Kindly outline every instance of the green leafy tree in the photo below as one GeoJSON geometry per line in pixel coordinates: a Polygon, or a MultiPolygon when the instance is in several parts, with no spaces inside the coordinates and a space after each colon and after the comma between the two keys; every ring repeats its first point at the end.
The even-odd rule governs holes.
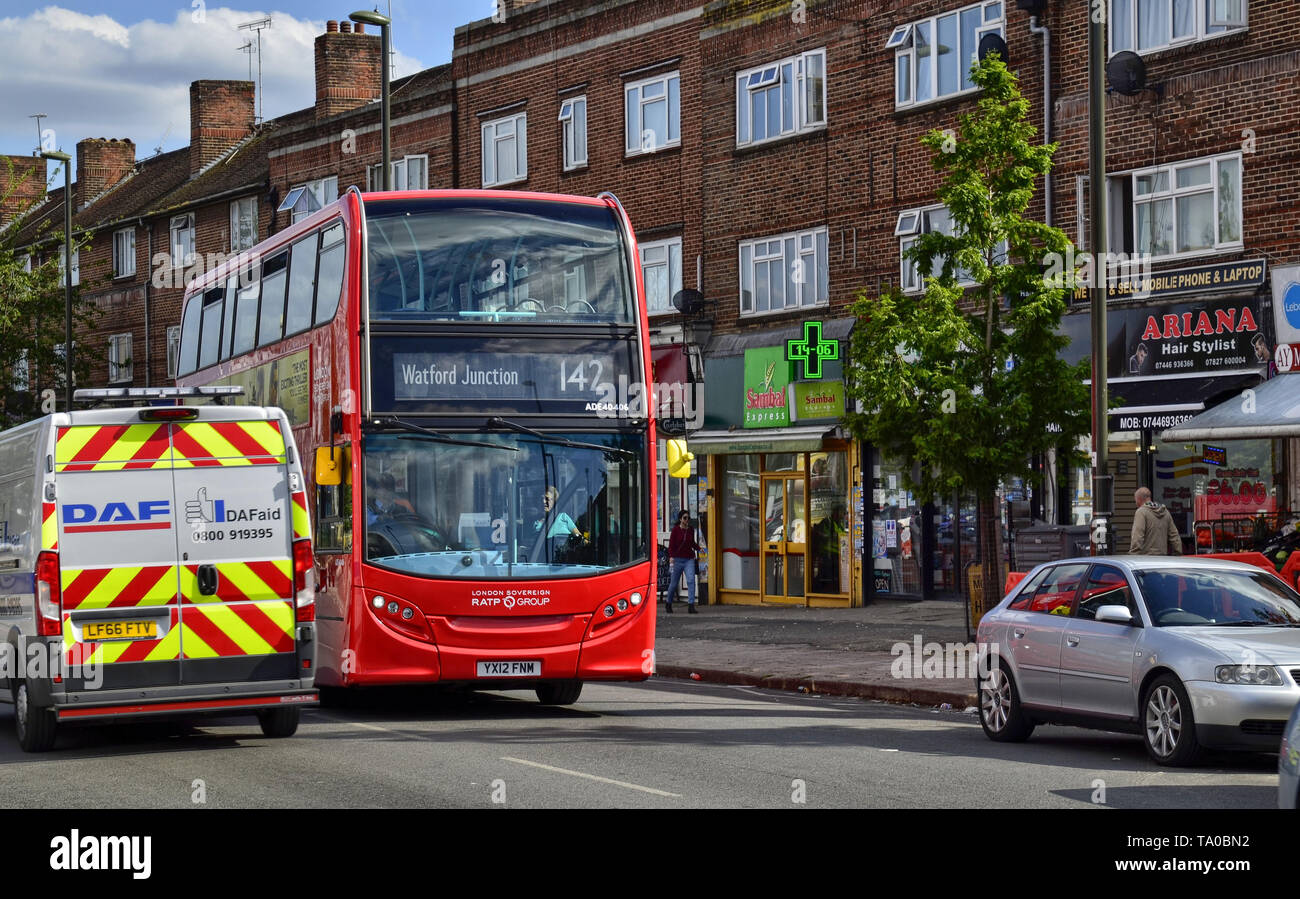
{"type": "Polygon", "coordinates": [[[904,464],[904,480],[923,502],[970,492],[976,497],[983,582],[989,598],[1001,589],[1001,535],[995,502],[999,483],[1014,476],[1032,480],[1031,455],[1062,447],[1077,460],[1078,437],[1090,431],[1088,364],[1066,365],[1058,354],[1069,341],[1057,332],[1074,272],[1046,279],[1044,270],[1066,258],[1069,241],[1061,230],[1024,218],[1039,178],[1049,171],[1056,145],[1040,145],[1028,119],[1029,107],[1004,63],[993,54],[972,68],[980,93],[976,111],[963,115],[955,132],[932,131],[920,142],[934,152],[934,168],[945,175],[936,195],[952,215],[952,234],[933,232],[920,235],[904,255],[925,275],[923,295],[907,296],[895,289],[875,298],[861,294],[852,309],[858,319],[849,348],[849,392],[867,412],[848,416],[849,429],[904,464]]]}
{"type": "MultiPolygon", "coordinates": [[[[30,210],[21,210],[16,219],[0,232],[0,428],[10,427],[63,407],[64,362],[61,350],[65,334],[66,307],[60,252],[63,242],[62,230],[45,229],[34,238],[45,251],[45,261],[26,260],[17,243],[30,210]]],[[[94,310],[80,297],[79,286],[73,285],[74,383],[87,383],[89,370],[88,355],[74,337],[94,325],[94,310]]],[[[0,199],[6,199],[33,173],[17,176],[11,161],[6,160],[7,167],[0,182],[0,199]]],[[[74,242],[74,252],[86,248],[86,241],[74,242]]]]}

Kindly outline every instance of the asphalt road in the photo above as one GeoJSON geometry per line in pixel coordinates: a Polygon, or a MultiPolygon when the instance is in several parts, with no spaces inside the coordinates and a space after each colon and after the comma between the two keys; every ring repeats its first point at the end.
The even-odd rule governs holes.
{"type": "Polygon", "coordinates": [[[282,807],[569,808],[1272,808],[1276,801],[1276,756],[1223,754],[1197,770],[1168,770],[1148,762],[1139,738],[1043,726],[1026,745],[999,745],[985,739],[975,715],[659,679],[642,685],[589,685],[573,708],[545,708],[526,693],[452,695],[420,690],[389,692],[353,708],[308,710],[295,738],[265,739],[253,719],[211,719],[189,724],[154,723],[64,730],[54,753],[26,755],[15,745],[11,705],[0,705],[0,807],[154,807],[277,808],[282,807]]]}

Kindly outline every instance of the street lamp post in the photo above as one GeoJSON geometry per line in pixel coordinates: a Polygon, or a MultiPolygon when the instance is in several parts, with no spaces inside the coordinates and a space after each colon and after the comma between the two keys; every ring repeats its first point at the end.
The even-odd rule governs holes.
{"type": "Polygon", "coordinates": [[[1106,26],[1105,17],[1094,14],[1090,3],[1089,36],[1089,188],[1091,215],[1089,232],[1092,257],[1090,295],[1092,354],[1092,426],[1094,453],[1092,542],[1098,554],[1108,552],[1110,543],[1110,520],[1113,516],[1113,483],[1108,471],[1107,297],[1108,281],[1108,249],[1106,228],[1104,75],[1106,26]]]}
{"type": "Polygon", "coordinates": [[[389,67],[391,19],[377,12],[362,10],[350,13],[349,18],[355,22],[379,26],[381,34],[382,80],[381,96],[382,112],[382,183],[384,192],[392,189],[390,134],[390,71],[389,67]]]}
{"type": "Polygon", "coordinates": [[[65,362],[65,402],[67,411],[72,411],[73,381],[72,294],[72,249],[71,226],[70,155],[59,151],[42,151],[41,158],[56,160],[62,163],[64,172],[64,256],[65,336],[64,352],[65,362]]]}

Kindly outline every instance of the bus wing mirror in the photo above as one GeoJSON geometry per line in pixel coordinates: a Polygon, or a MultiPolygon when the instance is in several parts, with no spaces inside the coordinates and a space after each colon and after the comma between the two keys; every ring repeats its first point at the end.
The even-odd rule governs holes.
{"type": "Polygon", "coordinates": [[[315,464],[315,483],[321,486],[336,486],[341,484],[343,480],[343,472],[346,468],[344,446],[321,446],[316,449],[315,464]]]}

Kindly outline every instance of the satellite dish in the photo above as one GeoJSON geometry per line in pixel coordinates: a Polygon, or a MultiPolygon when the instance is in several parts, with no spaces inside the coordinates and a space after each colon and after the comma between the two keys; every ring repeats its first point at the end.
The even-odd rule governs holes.
{"type": "Polygon", "coordinates": [[[1145,64],[1139,55],[1131,51],[1121,51],[1110,58],[1106,65],[1106,76],[1111,89],[1125,96],[1134,96],[1147,88],[1147,76],[1145,64]]]}
{"type": "Polygon", "coordinates": [[[698,290],[688,288],[677,292],[672,298],[672,304],[678,311],[684,314],[692,314],[702,309],[705,303],[705,296],[698,290]]]}
{"type": "Polygon", "coordinates": [[[995,32],[988,32],[979,40],[977,51],[978,60],[982,62],[989,53],[997,53],[1004,63],[1008,61],[1007,45],[1001,35],[995,32]]]}

